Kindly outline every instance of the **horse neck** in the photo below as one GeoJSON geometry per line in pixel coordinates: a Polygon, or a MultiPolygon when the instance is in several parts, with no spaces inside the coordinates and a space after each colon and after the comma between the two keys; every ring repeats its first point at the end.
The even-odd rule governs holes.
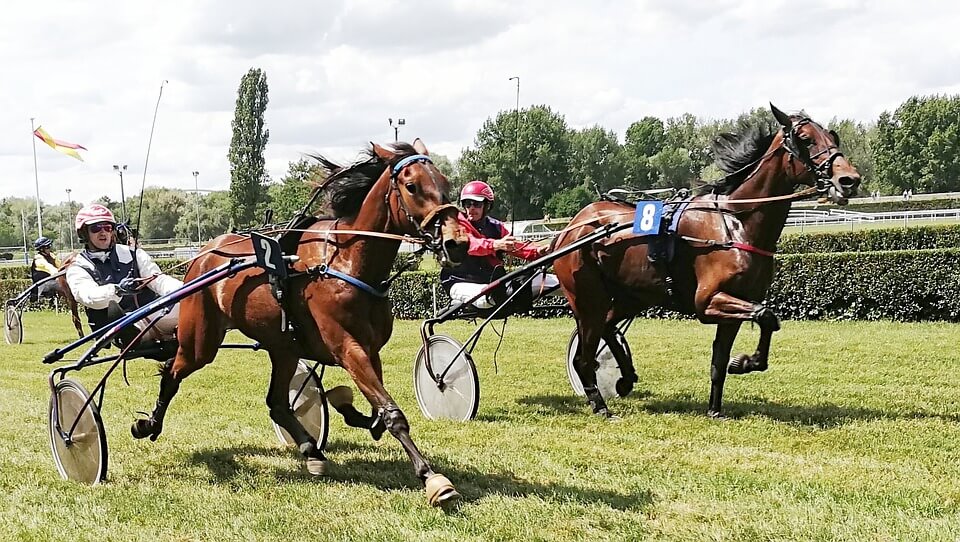
{"type": "MultiPolygon", "coordinates": [[[[785,225],[791,205],[789,200],[737,205],[733,203],[730,207],[738,211],[743,210],[747,212],[737,213],[743,225],[746,239],[758,246],[771,249],[775,247],[785,225]]],[[[786,153],[782,155],[776,154],[766,161],[754,175],[728,195],[730,200],[747,199],[756,199],[788,195],[794,190],[787,174],[788,159],[786,153]]]]}
{"type": "MultiPolygon", "coordinates": [[[[400,241],[359,235],[352,238],[343,250],[343,258],[348,262],[351,274],[375,286],[380,281],[385,280],[395,259],[400,246],[400,241]]],[[[385,172],[373,186],[365,198],[358,213],[348,225],[350,229],[380,233],[396,233],[389,207],[388,195],[391,187],[389,172],[385,172]]]]}

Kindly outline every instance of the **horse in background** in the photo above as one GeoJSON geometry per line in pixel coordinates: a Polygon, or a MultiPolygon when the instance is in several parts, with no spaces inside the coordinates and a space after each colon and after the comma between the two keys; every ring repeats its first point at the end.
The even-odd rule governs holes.
{"type": "MultiPolygon", "coordinates": [[[[701,189],[692,200],[665,203],[679,213],[675,233],[650,237],[637,236],[627,229],[556,260],[553,267],[578,323],[580,353],[574,364],[594,413],[612,416],[596,385],[596,353],[601,337],[618,361],[622,376],[616,387],[619,395],[628,395],[638,378],[631,361],[615,338],[616,324],[656,305],[695,315],[703,323],[717,325],[711,360],[711,390],[707,415],[721,417],[723,388],[726,375],[766,370],[772,334],[781,327],[776,314],[762,303],[775,273],[774,253],[793,200],[817,193],[843,206],[860,184],[860,175],[839,150],[839,137],[802,113],[787,115],[771,104],[771,111],[782,128],[770,135],[758,127],[747,127],[741,135],[721,134],[713,144],[717,164],[728,176],[701,189]],[[742,322],[755,321],[761,330],[756,353],[729,357],[742,322]],[[663,254],[650,243],[672,243],[663,254]],[[797,185],[806,185],[812,188],[794,194],[797,185]]],[[[622,202],[600,201],[584,207],[552,244],[556,250],[607,224],[634,220],[636,209],[622,202]]]]}

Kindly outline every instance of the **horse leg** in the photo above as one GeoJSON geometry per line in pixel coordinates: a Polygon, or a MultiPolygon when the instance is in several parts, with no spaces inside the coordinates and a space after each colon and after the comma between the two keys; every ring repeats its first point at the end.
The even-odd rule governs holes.
{"type": "Polygon", "coordinates": [[[149,418],[135,420],[131,427],[131,432],[134,438],[139,439],[149,437],[151,441],[156,441],[162,431],[164,417],[171,401],[178,391],[182,379],[174,378],[172,369],[176,358],[172,358],[162,365],[160,373],[161,378],[159,394],[153,411],[149,418]]]}
{"type": "Polygon", "coordinates": [[[324,475],[329,467],[329,463],[313,437],[309,435],[295,415],[291,407],[288,394],[291,380],[295,373],[299,357],[293,352],[284,351],[273,348],[268,351],[272,366],[270,382],[266,399],[270,417],[275,423],[287,431],[295,441],[299,450],[306,460],[306,466],[309,473],[316,476],[324,475]]]}
{"type": "Polygon", "coordinates": [[[389,432],[398,440],[410,459],[417,477],[424,483],[429,503],[435,507],[456,501],[460,496],[450,481],[444,475],[434,472],[411,438],[408,421],[400,408],[385,389],[376,369],[381,364],[378,352],[368,352],[354,340],[348,339],[337,356],[356,384],[358,388],[376,410],[389,432]]]}
{"type": "Polygon", "coordinates": [[[722,398],[725,379],[727,372],[727,365],[732,347],[741,325],[740,321],[718,323],[715,339],[713,343],[711,366],[711,389],[707,415],[715,418],[722,416],[722,398]]]}
{"type": "Polygon", "coordinates": [[[758,304],[758,308],[750,318],[760,326],[760,336],[757,348],[753,355],[739,354],[731,358],[728,369],[731,374],[742,374],[757,371],[765,371],[768,366],[768,360],[772,334],[780,329],[780,323],[775,313],[770,308],[758,304]]]}
{"type": "Polygon", "coordinates": [[[626,397],[633,389],[634,385],[638,380],[638,376],[633,365],[632,360],[627,354],[625,350],[617,339],[617,331],[616,322],[608,323],[604,332],[603,338],[616,360],[620,369],[621,375],[615,386],[617,393],[620,397],[626,397]]]}
{"type": "Polygon", "coordinates": [[[578,325],[578,332],[580,336],[580,357],[575,358],[574,365],[593,413],[609,418],[615,417],[609,410],[597,387],[596,378],[597,363],[596,358],[599,342],[605,326],[602,320],[590,322],[581,315],[578,325]]]}
{"type": "MultiPolygon", "coordinates": [[[[134,438],[140,439],[148,437],[154,442],[161,433],[166,412],[182,381],[196,370],[213,361],[226,333],[226,328],[208,320],[212,317],[203,314],[195,315],[196,311],[192,307],[182,311],[178,328],[178,349],[175,357],[164,364],[161,369],[160,389],[154,410],[148,418],[136,420],[131,427],[131,432],[134,438]]],[[[181,310],[186,305],[195,301],[190,297],[181,302],[181,310]]]]}
{"type": "Polygon", "coordinates": [[[57,279],[60,293],[64,299],[67,306],[71,314],[73,324],[78,334],[78,338],[83,338],[84,334],[81,320],[79,314],[77,301],[73,296],[68,284],[67,284],[64,276],[57,279]]]}
{"type": "Polygon", "coordinates": [[[766,306],[739,299],[723,292],[717,292],[709,301],[702,319],[708,321],[728,322],[733,321],[756,321],[761,329],[761,335],[757,350],[753,356],[737,355],[729,360],[728,373],[733,374],[742,374],[754,371],[762,371],[767,368],[768,356],[772,333],[780,329],[780,324],[776,315],[766,306]]]}
{"type": "Polygon", "coordinates": [[[374,414],[369,416],[361,413],[353,404],[353,394],[350,388],[346,386],[338,386],[324,392],[328,402],[341,415],[348,426],[358,428],[370,430],[372,438],[376,441],[380,439],[386,427],[382,419],[374,414]]]}

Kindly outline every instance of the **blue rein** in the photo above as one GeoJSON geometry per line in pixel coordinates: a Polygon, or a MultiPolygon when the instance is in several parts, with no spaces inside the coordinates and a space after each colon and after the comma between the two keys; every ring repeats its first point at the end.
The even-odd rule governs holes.
{"type": "Polygon", "coordinates": [[[379,290],[357,278],[352,276],[330,268],[326,264],[322,264],[310,270],[322,276],[331,276],[339,279],[367,293],[379,298],[385,298],[388,294],[388,290],[379,290]]]}

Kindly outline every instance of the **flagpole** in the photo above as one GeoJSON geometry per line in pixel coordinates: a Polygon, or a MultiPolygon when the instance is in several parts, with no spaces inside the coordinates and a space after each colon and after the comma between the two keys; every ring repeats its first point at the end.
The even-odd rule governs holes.
{"type": "Polygon", "coordinates": [[[34,168],[35,178],[36,200],[36,206],[38,226],[38,237],[42,237],[42,221],[40,200],[37,163],[35,140],[36,136],[35,134],[34,119],[33,117],[30,118],[31,124],[31,138],[33,149],[34,168]]]}
{"type": "Polygon", "coordinates": [[[21,223],[23,236],[24,250],[24,263],[29,264],[28,250],[27,245],[27,241],[26,226],[25,215],[23,210],[21,207],[21,223]]]}

